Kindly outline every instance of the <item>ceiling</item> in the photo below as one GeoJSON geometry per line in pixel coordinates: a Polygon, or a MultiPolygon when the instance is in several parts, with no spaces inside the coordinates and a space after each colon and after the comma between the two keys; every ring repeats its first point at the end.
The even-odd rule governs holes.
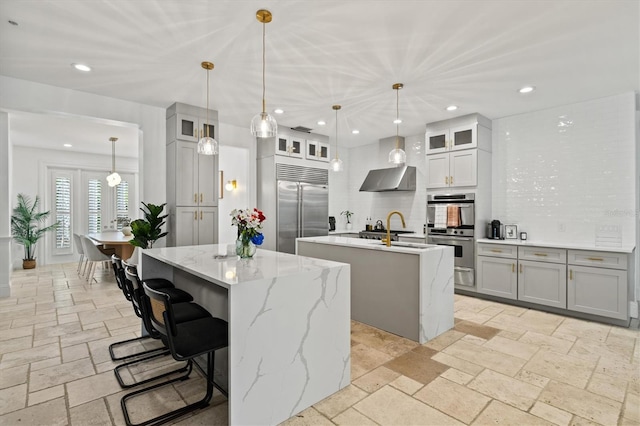
{"type": "MultiPolygon", "coordinates": [[[[206,73],[199,65],[204,59],[216,64],[211,74],[210,107],[219,111],[220,121],[248,128],[252,116],[261,111],[261,85],[262,25],[255,18],[256,10],[267,7],[273,14],[273,22],[266,25],[266,110],[285,109],[276,119],[281,127],[311,127],[314,132],[333,136],[335,131],[333,104],[342,104],[338,124],[340,146],[357,146],[395,135],[396,96],[392,83],[405,83],[399,94],[400,135],[422,134],[426,123],[476,112],[492,119],[639,89],[640,9],[638,0],[556,1],[353,0],[325,1],[240,0],[76,0],[56,1],[34,0],[0,0],[0,74],[7,76],[165,108],[176,101],[204,107],[206,100],[206,73]],[[94,70],[84,74],[71,68],[70,63],[87,63],[94,70]],[[534,85],[537,90],[525,96],[517,92],[524,85],[534,85]],[[451,113],[444,109],[453,104],[460,108],[451,113]],[[321,119],[328,123],[323,128],[316,123],[321,119]],[[359,135],[351,135],[353,129],[361,130],[359,135]]],[[[18,115],[12,129],[19,128],[25,141],[49,141],[44,126],[34,126],[33,116],[18,115]]],[[[114,129],[100,127],[95,134],[104,152],[110,154],[109,136],[114,129]]],[[[74,123],[70,134],[94,134],[89,128],[80,132],[74,123]]],[[[72,119],[53,115],[50,120],[62,120],[62,128],[72,119]]]]}

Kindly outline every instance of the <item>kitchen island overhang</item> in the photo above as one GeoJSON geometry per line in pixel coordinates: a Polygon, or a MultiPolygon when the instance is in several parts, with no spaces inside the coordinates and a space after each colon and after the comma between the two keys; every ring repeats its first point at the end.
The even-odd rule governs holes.
{"type": "Polygon", "coordinates": [[[227,388],[229,395],[229,424],[278,424],[350,384],[350,265],[259,249],[253,259],[240,259],[235,256],[227,256],[227,244],[148,249],[142,252],[141,277],[162,277],[173,281],[176,286],[192,294],[195,301],[205,307],[213,315],[229,321],[229,348],[216,354],[216,382],[227,388]]]}
{"type": "Polygon", "coordinates": [[[454,324],[454,252],[453,247],[423,244],[394,242],[388,247],[380,241],[330,236],[297,238],[296,254],[351,264],[351,319],[358,321],[418,342],[422,344],[452,328],[454,324]]]}

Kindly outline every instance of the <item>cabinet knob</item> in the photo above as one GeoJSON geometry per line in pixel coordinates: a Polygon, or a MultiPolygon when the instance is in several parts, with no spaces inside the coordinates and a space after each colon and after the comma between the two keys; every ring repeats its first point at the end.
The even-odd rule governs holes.
{"type": "Polygon", "coordinates": [[[535,256],[545,256],[545,257],[549,255],[545,253],[534,253],[535,256]]]}
{"type": "Polygon", "coordinates": [[[198,220],[198,215],[196,210],[194,213],[194,220],[198,221],[196,220],[198,220]]]}
{"type": "Polygon", "coordinates": [[[204,219],[203,218],[203,213],[204,212],[200,211],[200,220],[204,219]]]}
{"type": "Polygon", "coordinates": [[[200,201],[202,204],[203,200],[203,193],[201,193],[200,196],[200,201]]]}
{"type": "Polygon", "coordinates": [[[197,198],[198,194],[196,192],[194,195],[194,203],[197,203],[197,198]]]}
{"type": "Polygon", "coordinates": [[[604,259],[602,258],[593,257],[589,257],[586,259],[593,261],[604,261],[604,259]]]}
{"type": "Polygon", "coordinates": [[[498,253],[502,253],[502,250],[498,249],[491,249],[491,252],[498,253]]]}
{"type": "Polygon", "coordinates": [[[449,184],[449,180],[448,176],[445,176],[445,184],[449,185],[447,184],[449,184]]]}
{"type": "Polygon", "coordinates": [[[570,273],[569,278],[571,280],[573,280],[573,273],[572,269],[570,269],[570,273]]]}
{"type": "Polygon", "coordinates": [[[523,267],[521,263],[519,266],[519,272],[522,273],[523,273],[523,267]]]}
{"type": "Polygon", "coordinates": [[[452,185],[454,183],[453,180],[453,176],[450,176],[450,184],[452,185]]]}
{"type": "Polygon", "coordinates": [[[512,273],[516,272],[515,271],[515,263],[513,263],[512,266],[512,273]]]}

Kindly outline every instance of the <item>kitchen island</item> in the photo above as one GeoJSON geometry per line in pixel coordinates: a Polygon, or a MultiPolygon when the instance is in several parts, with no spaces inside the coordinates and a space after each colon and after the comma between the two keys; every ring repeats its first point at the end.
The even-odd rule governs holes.
{"type": "Polygon", "coordinates": [[[214,316],[227,320],[229,324],[229,349],[216,352],[216,382],[228,391],[229,405],[229,424],[236,425],[260,424],[278,424],[350,384],[350,322],[349,309],[350,287],[350,266],[340,263],[258,249],[253,259],[239,259],[236,255],[227,256],[227,244],[148,249],[141,252],[141,277],[161,277],[169,279],[178,287],[187,291],[214,316]]]}
{"type": "Polygon", "coordinates": [[[351,318],[423,344],[454,326],[454,253],[452,247],[426,244],[395,242],[389,247],[377,240],[360,239],[332,236],[297,238],[296,254],[347,263],[351,264],[351,318]]]}

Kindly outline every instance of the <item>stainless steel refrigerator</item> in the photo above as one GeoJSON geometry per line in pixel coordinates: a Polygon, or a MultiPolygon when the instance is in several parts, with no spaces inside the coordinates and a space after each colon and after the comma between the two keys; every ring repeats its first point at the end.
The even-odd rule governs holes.
{"type": "Polygon", "coordinates": [[[328,235],[328,185],[315,184],[283,180],[277,180],[277,233],[276,250],[280,252],[295,253],[295,239],[299,237],[324,236],[328,235]]]}

